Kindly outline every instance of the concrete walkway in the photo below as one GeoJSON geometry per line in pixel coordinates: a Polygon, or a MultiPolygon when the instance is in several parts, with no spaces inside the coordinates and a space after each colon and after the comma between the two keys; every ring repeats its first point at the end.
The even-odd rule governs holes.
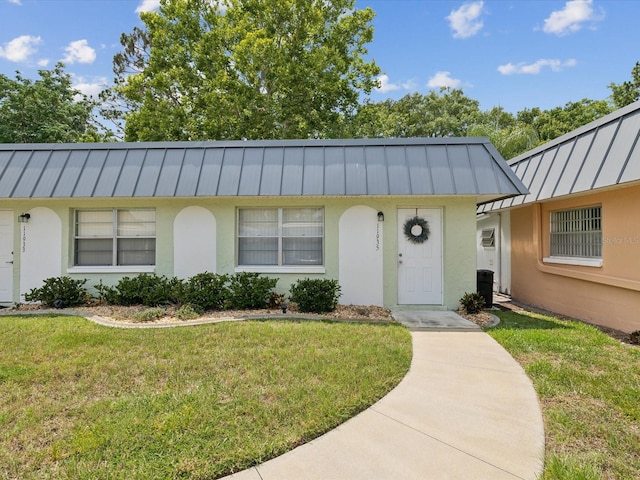
{"type": "Polygon", "coordinates": [[[410,371],[398,386],[373,406],[335,429],[309,443],[258,466],[225,478],[236,480],[426,480],[450,479],[481,480],[521,479],[534,480],[543,471],[544,433],[542,417],[536,394],[529,379],[519,365],[498,343],[472,323],[451,312],[412,312],[394,312],[395,317],[412,331],[414,353],[410,371]]]}

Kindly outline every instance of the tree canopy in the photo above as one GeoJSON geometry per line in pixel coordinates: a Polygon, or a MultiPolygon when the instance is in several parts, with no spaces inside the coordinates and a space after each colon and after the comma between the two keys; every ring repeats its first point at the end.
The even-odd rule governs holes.
{"type": "Polygon", "coordinates": [[[130,141],[147,140],[190,140],[330,137],[342,135],[348,118],[357,110],[361,93],[369,93],[376,84],[380,70],[373,61],[365,61],[366,46],[373,38],[372,20],[375,15],[370,8],[356,9],[354,0],[230,0],[224,2],[207,0],[161,0],[158,11],[141,13],[144,27],[122,36],[123,52],[114,58],[115,85],[111,97],[124,103],[125,139],[130,141]]]}
{"type": "Polygon", "coordinates": [[[640,99],[640,62],[637,61],[631,72],[631,80],[623,82],[620,84],[610,83],[608,87],[612,92],[611,98],[615,108],[621,108],[640,99]]]}
{"type": "Polygon", "coordinates": [[[25,78],[17,71],[15,80],[0,74],[0,143],[52,143],[94,141],[100,138],[92,113],[95,105],[85,96],[73,88],[70,76],[64,72],[64,64],[58,63],[53,70],[39,70],[39,77],[36,81],[25,78]]]}

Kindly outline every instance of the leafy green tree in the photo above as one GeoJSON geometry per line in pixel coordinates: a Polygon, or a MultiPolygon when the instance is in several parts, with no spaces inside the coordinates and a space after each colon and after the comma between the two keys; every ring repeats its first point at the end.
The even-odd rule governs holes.
{"type": "Polygon", "coordinates": [[[361,93],[369,93],[376,84],[380,70],[373,61],[365,62],[366,46],[373,38],[372,20],[375,13],[370,9],[355,9],[355,0],[225,0],[161,0],[159,11],[140,14],[145,27],[120,38],[125,50],[114,57],[115,85],[110,93],[112,119],[119,111],[126,121],[125,140],[178,140],[334,137],[343,135],[346,120],[356,109],[361,93]]]}
{"type": "Polygon", "coordinates": [[[554,139],[574,130],[607,114],[612,112],[611,104],[604,100],[594,100],[584,99],[577,102],[570,102],[562,106],[547,110],[542,110],[536,107],[518,112],[516,117],[518,122],[529,125],[534,129],[541,144],[554,139]]]}
{"type": "Polygon", "coordinates": [[[621,108],[640,99],[640,62],[636,62],[631,74],[632,77],[630,81],[627,81],[620,84],[611,83],[607,86],[612,92],[611,98],[613,103],[616,108],[621,108]]]}
{"type": "Polygon", "coordinates": [[[25,78],[18,71],[14,80],[0,73],[0,143],[50,143],[96,141],[104,139],[105,134],[100,132],[92,113],[95,103],[73,88],[70,76],[64,72],[64,64],[58,63],[53,70],[39,70],[39,79],[35,81],[25,78]]]}
{"type": "Polygon", "coordinates": [[[471,127],[468,132],[468,136],[482,136],[487,137],[505,159],[510,159],[535,147],[539,144],[538,137],[533,127],[523,123],[515,123],[501,128],[490,124],[478,124],[471,127]]]}
{"type": "Polygon", "coordinates": [[[363,104],[351,124],[351,135],[355,137],[443,137],[464,136],[470,126],[476,124],[481,116],[479,102],[464,95],[463,90],[443,88],[438,92],[432,91],[425,95],[418,93],[409,94],[398,100],[387,100],[379,103],[369,102],[363,104]]]}

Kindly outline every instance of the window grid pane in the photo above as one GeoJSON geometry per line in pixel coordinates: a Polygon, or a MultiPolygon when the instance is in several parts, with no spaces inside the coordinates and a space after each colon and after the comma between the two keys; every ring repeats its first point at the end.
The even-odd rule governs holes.
{"type": "Polygon", "coordinates": [[[275,208],[271,209],[240,209],[238,215],[238,265],[259,265],[284,266],[307,265],[323,265],[324,212],[322,208],[275,208]]]}
{"type": "Polygon", "coordinates": [[[140,210],[79,210],[75,212],[75,221],[76,232],[74,246],[74,266],[106,266],[155,265],[156,240],[155,209],[140,210]]]}
{"type": "Polygon", "coordinates": [[[601,210],[600,206],[552,212],[550,218],[550,255],[555,256],[597,258],[602,258],[602,239],[601,210]]]}

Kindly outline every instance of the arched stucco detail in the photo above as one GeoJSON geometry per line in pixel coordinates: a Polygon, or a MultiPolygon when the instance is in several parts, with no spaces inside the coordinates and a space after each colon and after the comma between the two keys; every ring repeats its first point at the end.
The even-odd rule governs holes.
{"type": "Polygon", "coordinates": [[[216,274],[216,220],[213,214],[205,208],[197,206],[189,206],[179,212],[174,221],[174,275],[180,278],[187,278],[206,271],[216,274]]]}
{"type": "Polygon", "coordinates": [[[365,206],[353,206],[343,213],[339,221],[339,281],[342,293],[339,303],[358,305],[383,305],[383,223],[378,221],[376,209],[365,206]]]}
{"type": "Polygon", "coordinates": [[[30,215],[28,223],[20,223],[20,299],[24,302],[24,294],[28,292],[33,288],[40,288],[46,278],[62,276],[62,222],[58,215],[51,209],[44,207],[37,207],[27,211],[30,215]]]}

